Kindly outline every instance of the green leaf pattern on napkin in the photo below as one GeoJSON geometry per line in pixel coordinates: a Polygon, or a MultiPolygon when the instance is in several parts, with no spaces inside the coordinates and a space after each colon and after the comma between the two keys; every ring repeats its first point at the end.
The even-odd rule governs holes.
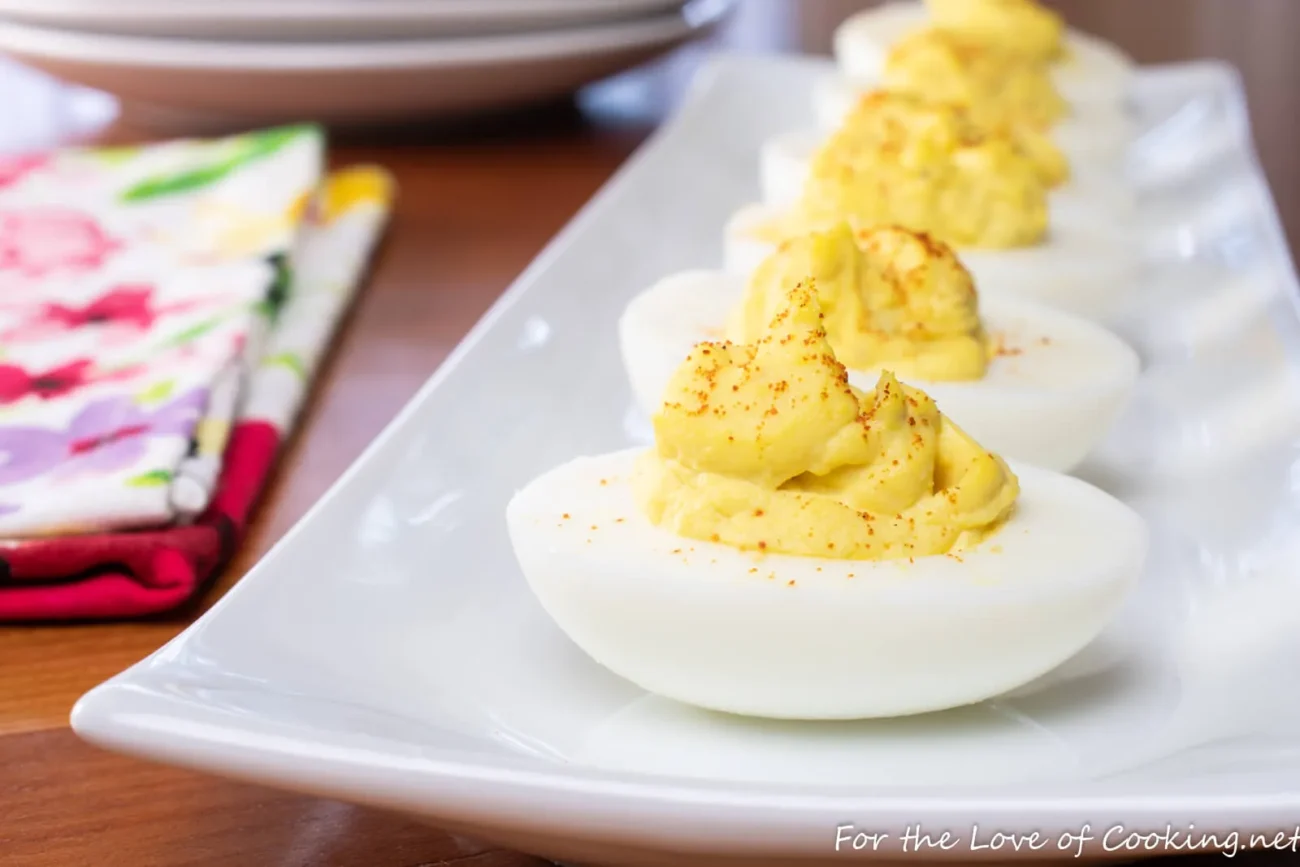
{"type": "Polygon", "coordinates": [[[164,347],[174,347],[183,345],[194,341],[221,325],[227,319],[227,315],[223,314],[205,320],[187,328],[168,338],[160,345],[164,347]]]}
{"type": "Polygon", "coordinates": [[[122,193],[121,198],[126,202],[147,201],[170,195],[192,191],[217,182],[248,163],[273,155],[298,137],[317,133],[317,127],[310,125],[295,125],[250,133],[240,137],[233,142],[231,153],[224,158],[211,163],[174,174],[149,177],[135,184],[122,193]]]}
{"type": "Polygon", "coordinates": [[[172,473],[167,470],[160,469],[147,472],[129,479],[124,483],[129,487],[154,487],[168,485],[171,481],[172,477],[172,473]]]}
{"type": "Polygon", "coordinates": [[[262,363],[267,367],[283,367],[289,370],[300,379],[306,381],[308,374],[306,366],[301,357],[292,352],[284,352],[268,356],[262,363]]]}
{"type": "Polygon", "coordinates": [[[168,398],[174,390],[174,380],[165,380],[156,383],[138,393],[135,398],[138,405],[145,406],[158,403],[168,398]]]}

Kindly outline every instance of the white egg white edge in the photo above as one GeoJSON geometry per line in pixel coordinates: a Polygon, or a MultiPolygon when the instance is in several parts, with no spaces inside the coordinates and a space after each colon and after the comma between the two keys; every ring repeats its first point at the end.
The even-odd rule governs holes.
{"type": "Polygon", "coordinates": [[[652,524],[637,510],[628,481],[640,448],[571,461],[538,477],[512,498],[505,513],[512,545],[528,586],[555,624],[595,661],[652,693],[715,710],[770,718],[849,719],[907,715],[979,702],[1031,682],[1076,655],[1104,629],[1141,573],[1148,548],[1147,530],[1140,515],[1108,494],[1077,479],[1030,467],[1014,466],[1022,488],[1016,511],[1004,526],[979,545],[961,553],[886,561],[849,561],[744,552],[719,543],[689,540],[652,524]]]}
{"type": "MultiPolygon", "coordinates": [[[[1016,331],[1027,346],[1012,338],[1009,349],[1022,351],[1022,355],[993,357],[984,378],[974,382],[930,382],[901,378],[928,393],[940,409],[985,448],[1011,459],[1062,473],[1073,471],[1102,442],[1131,401],[1140,376],[1141,362],[1138,353],[1118,336],[1090,320],[1022,299],[996,296],[980,298],[980,315],[990,336],[1016,331]],[[1034,354],[1072,350],[1082,356],[1084,348],[1089,359],[1081,371],[1076,367],[1072,381],[1041,384],[1023,381],[1026,375],[1016,372],[1034,364],[1034,354]],[[1033,345],[1044,338],[1052,345],[1040,347],[1033,345]]],[[[862,389],[875,382],[876,372],[850,372],[850,382],[862,389]]]]}
{"type": "Polygon", "coordinates": [[[1099,555],[1101,562],[1119,564],[1146,549],[1147,534],[1144,520],[1130,507],[1101,489],[1074,477],[1016,462],[1008,462],[1022,486],[1017,511],[1003,527],[976,546],[955,556],[945,555],[879,561],[826,559],[742,551],[722,543],[688,539],[650,523],[635,505],[629,486],[635,460],[648,449],[639,446],[599,455],[577,457],[538,476],[514,495],[507,506],[507,519],[512,532],[528,523],[549,533],[548,555],[592,554],[597,538],[622,571],[637,568],[631,534],[648,533],[656,552],[675,558],[666,578],[676,580],[707,573],[707,582],[752,581],[759,586],[776,587],[765,575],[810,562],[821,568],[805,587],[811,592],[850,592],[902,601],[938,590],[948,604],[961,604],[961,594],[1044,592],[1038,568],[1099,555]],[[1064,515],[1037,515],[1044,492],[1064,491],[1087,500],[1088,508],[1115,518],[1114,534],[1102,543],[1085,531],[1079,540],[1068,540],[1047,526],[1064,515]],[[1011,563],[1020,553],[1027,553],[1025,539],[1047,531],[1054,542],[1046,559],[1035,553],[1034,562],[1011,563]],[[926,563],[937,571],[928,576],[912,575],[915,563],[926,563]],[[845,583],[869,575],[870,581],[845,583]]]}
{"type": "MultiPolygon", "coordinates": [[[[1027,353],[1034,352],[1033,342],[1041,339],[1097,348],[1091,355],[1099,362],[1083,371],[1084,377],[1061,387],[1019,382],[1009,366],[1032,363],[1028,358],[994,357],[985,379],[973,382],[932,382],[900,376],[902,380],[927,392],[943,411],[984,447],[1011,458],[1061,472],[1072,471],[1105,436],[1134,393],[1141,366],[1137,353],[1119,337],[1088,320],[1015,297],[980,298],[981,316],[989,333],[1029,331],[1027,353]]],[[[624,368],[637,405],[650,418],[659,410],[668,381],[697,343],[720,339],[727,319],[744,296],[744,279],[726,272],[697,270],[673,274],[633,298],[619,319],[619,342],[624,368]]],[[[874,388],[881,370],[849,370],[850,383],[866,392],[874,388]]]]}

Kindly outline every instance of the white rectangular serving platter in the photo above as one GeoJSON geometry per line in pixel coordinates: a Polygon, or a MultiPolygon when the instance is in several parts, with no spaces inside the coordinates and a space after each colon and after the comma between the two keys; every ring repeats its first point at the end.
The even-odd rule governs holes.
{"type": "Polygon", "coordinates": [[[1091,829],[1086,853],[1123,856],[1131,830],[1194,829],[1224,835],[1292,829],[1300,816],[1300,550],[1297,445],[1300,441],[1300,333],[1294,269],[1250,139],[1241,85],[1231,68],[1205,62],[1143,70],[1134,99],[1146,132],[1133,153],[1133,175],[1143,188],[1140,242],[1148,250],[1148,276],[1110,323],[1142,353],[1145,373],[1130,411],[1079,474],[1130,502],[1150,521],[1153,550],[1148,570],[1126,609],[1104,636],[1068,665],[1015,694],[967,709],[908,720],[821,724],[772,723],[707,714],[649,696],[594,664],[552,626],[528,591],[507,542],[502,510],[511,494],[539,472],[578,455],[615,450],[645,437],[618,360],[615,321],[631,296],[675,269],[720,266],[723,223],[734,208],[757,197],[757,147],[767,135],[811,124],[808,92],[828,60],[720,55],[702,72],[679,110],[513,285],[409,405],[323,499],[218,605],[165,648],[83,697],[73,713],[73,728],[92,743],[141,757],[411,813],[451,831],[560,860],[594,865],[811,863],[896,853],[908,825],[958,842],[919,856],[954,861],[972,857],[972,834],[1041,832],[1049,848],[1020,854],[1073,860],[1077,846],[1059,835],[1091,829]],[[891,835],[872,851],[836,851],[837,826],[891,835]]]}

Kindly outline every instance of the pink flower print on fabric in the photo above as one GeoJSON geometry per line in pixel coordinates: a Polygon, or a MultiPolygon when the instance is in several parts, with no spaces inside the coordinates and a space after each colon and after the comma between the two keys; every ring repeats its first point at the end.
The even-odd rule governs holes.
{"type": "Polygon", "coordinates": [[[107,370],[98,370],[90,359],[84,358],[71,361],[56,368],[30,371],[18,365],[0,364],[0,406],[31,399],[46,401],[64,397],[92,385],[130,381],[149,371],[150,365],[143,363],[135,363],[107,370]]]}
{"type": "Polygon", "coordinates": [[[15,485],[48,473],[57,478],[110,473],[132,466],[146,455],[148,438],[155,436],[191,437],[206,405],[208,392],[207,388],[197,388],[178,397],[151,412],[143,410],[127,397],[117,396],[100,399],[87,404],[69,423],[65,430],[31,427],[0,427],[0,487],[15,485]]]}
{"type": "Polygon", "coordinates": [[[135,340],[152,329],[161,317],[182,314],[222,301],[221,296],[195,298],[159,305],[154,304],[155,286],[139,283],[114,285],[98,297],[80,306],[49,301],[32,310],[30,304],[0,305],[0,310],[16,310],[23,319],[12,327],[0,333],[0,344],[32,343],[82,329],[95,329],[100,332],[97,338],[101,346],[117,344],[135,340]]]}
{"type": "Polygon", "coordinates": [[[109,237],[91,217],[74,210],[57,208],[34,208],[25,210],[0,211],[0,271],[11,270],[33,278],[60,271],[92,271],[98,269],[108,257],[121,246],[119,242],[109,237]]]}
{"type": "Polygon", "coordinates": [[[16,365],[0,364],[0,405],[13,403],[31,396],[42,400],[51,400],[74,392],[90,384],[93,365],[89,359],[78,359],[56,368],[33,372],[16,365]]]}
{"type": "Polygon", "coordinates": [[[38,314],[41,321],[69,330],[96,325],[123,325],[138,331],[146,331],[152,327],[159,313],[151,308],[152,287],[138,284],[131,284],[113,288],[93,301],[81,307],[76,307],[59,303],[46,303],[38,314]]]}
{"type": "Polygon", "coordinates": [[[0,189],[12,186],[34,171],[44,166],[50,162],[50,156],[46,154],[26,154],[24,155],[0,155],[0,189]]]}

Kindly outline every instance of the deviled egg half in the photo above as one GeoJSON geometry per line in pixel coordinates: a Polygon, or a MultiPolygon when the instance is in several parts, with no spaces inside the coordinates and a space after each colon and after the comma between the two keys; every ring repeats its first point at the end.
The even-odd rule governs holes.
{"type": "Polygon", "coordinates": [[[935,101],[963,106],[979,124],[992,129],[1026,127],[1048,134],[1068,159],[1074,173],[1070,185],[1078,193],[1104,185],[1124,194],[1118,201],[1131,216],[1135,198],[1125,178],[1127,153],[1137,134],[1136,118],[1120,92],[1103,99],[1080,99],[1062,84],[1053,58],[1062,52],[1060,19],[1030,0],[938,0],[930,3],[933,13],[931,21],[899,26],[898,21],[926,13],[920,4],[890,4],[849,20],[837,33],[841,71],[818,82],[813,93],[814,112],[823,131],[835,130],[862,93],[877,88],[913,94],[935,101]],[[871,57],[870,62],[860,62],[864,52],[871,57]]]}
{"type": "Polygon", "coordinates": [[[1132,60],[1112,43],[1068,27],[1059,14],[1032,0],[894,0],[851,16],[838,27],[833,39],[833,50],[839,71],[849,79],[867,84],[881,79],[891,48],[920,31],[938,31],[972,41],[985,43],[1047,65],[1055,86],[1070,105],[1121,105],[1126,103],[1136,67],[1132,60]]]}
{"type": "Polygon", "coordinates": [[[784,298],[765,333],[751,343],[703,342],[677,368],[654,417],[655,446],[577,459],[538,476],[512,498],[505,512],[512,546],[530,588],[554,622],[595,661],[652,693],[705,708],[745,715],[793,719],[848,719],[904,715],[970,704],[1019,687],[1058,666],[1093,640],[1113,616],[1142,567],[1147,546],[1145,524],[1129,507],[1082,481],[1037,468],[1012,466],[980,445],[942,413],[930,397],[883,372],[872,390],[855,389],[828,341],[816,293],[799,285],[784,298]]]}
{"type": "Polygon", "coordinates": [[[695,271],[669,276],[632,300],[619,321],[621,354],[637,402],[648,416],[658,411],[676,369],[699,342],[721,339],[747,344],[759,338],[790,289],[801,281],[817,296],[829,342],[854,386],[867,390],[885,368],[909,385],[922,388],[944,407],[945,414],[985,445],[1009,458],[1064,472],[1075,468],[1107,433],[1135,390],[1140,366],[1136,353],[1119,338],[1092,322],[1014,297],[981,298],[970,275],[949,247],[917,232],[891,227],[853,231],[843,222],[831,229],[788,240],[762,263],[749,280],[725,272],[695,271]]]}
{"type": "MultiPolygon", "coordinates": [[[[1130,147],[1137,138],[1137,122],[1126,110],[1112,105],[1077,106],[1046,130],[1038,130],[1057,148],[1070,167],[1070,182],[1080,184],[1102,184],[1127,191],[1129,185],[1126,162],[1130,147]]],[[[796,132],[798,140],[818,143],[840,127],[862,98],[886,87],[880,82],[858,82],[837,74],[830,74],[817,79],[812,88],[812,107],[816,127],[796,132]]]]}
{"type": "Polygon", "coordinates": [[[1007,135],[971,130],[959,109],[900,94],[881,92],[860,104],[858,122],[841,127],[813,156],[801,194],[793,204],[756,203],[740,208],[725,227],[725,269],[747,276],[784,239],[847,221],[856,229],[895,224],[924,232],[955,247],[979,284],[994,293],[1011,293],[1094,318],[1108,317],[1133,289],[1139,275],[1139,248],[1125,228],[1103,220],[1052,219],[1044,166],[1007,135]]]}
{"type": "Polygon", "coordinates": [[[953,126],[952,134],[957,140],[971,142],[990,137],[1004,138],[1023,153],[1037,169],[1041,181],[1048,189],[1048,208],[1052,225],[1071,222],[1115,224],[1135,218],[1138,199],[1134,188],[1118,168],[1085,164],[1081,170],[1077,158],[1071,157],[1055,144],[1054,137],[1029,126],[984,127],[974,122],[966,110],[943,104],[933,105],[923,97],[876,89],[862,91],[829,134],[818,130],[797,130],[775,135],[764,142],[760,150],[760,185],[764,204],[789,207],[799,200],[821,148],[845,148],[840,139],[855,141],[858,148],[871,141],[882,142],[889,124],[911,124],[944,123],[953,126]]]}

